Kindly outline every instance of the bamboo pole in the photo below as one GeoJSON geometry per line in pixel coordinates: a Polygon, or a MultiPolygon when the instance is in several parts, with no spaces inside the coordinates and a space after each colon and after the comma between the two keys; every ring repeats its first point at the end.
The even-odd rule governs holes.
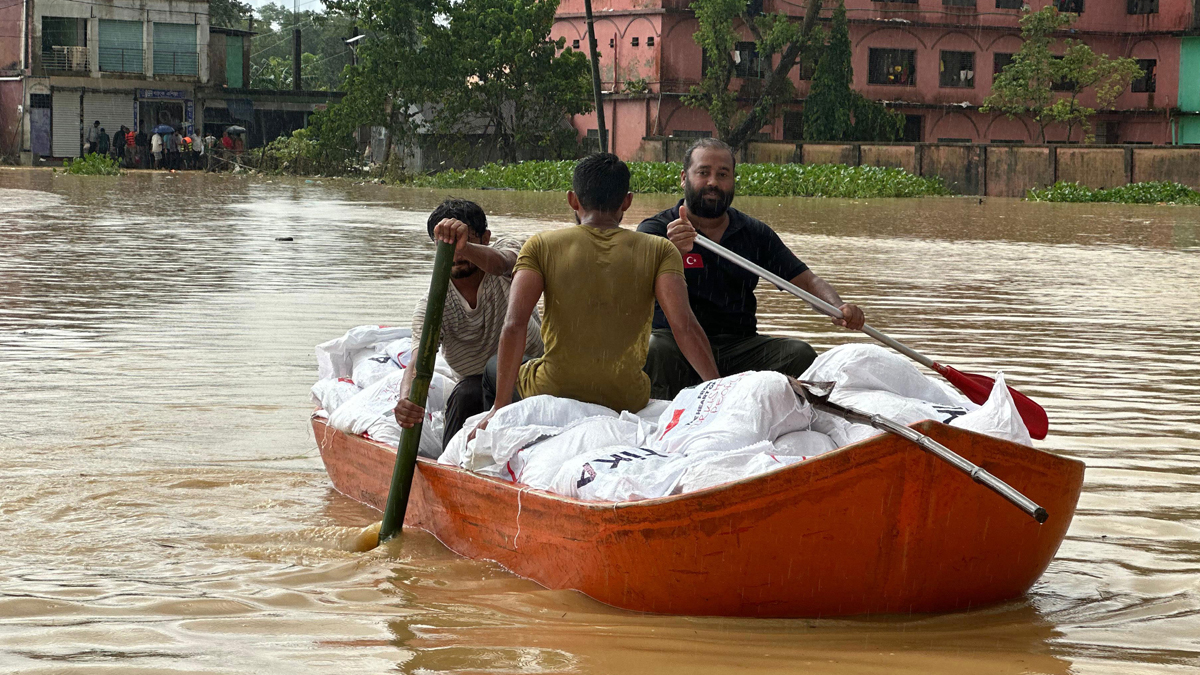
{"type": "Polygon", "coordinates": [[[605,121],[597,49],[597,44],[593,19],[591,0],[584,0],[586,21],[588,32],[589,49],[591,64],[593,90],[598,128],[598,136],[600,151],[605,153],[609,152],[609,146],[605,121]]]}
{"type": "MultiPolygon", "coordinates": [[[[424,318],[424,322],[416,361],[410,366],[416,368],[408,399],[423,408],[427,401],[428,389],[433,373],[439,342],[444,306],[454,259],[455,245],[439,241],[437,249],[424,318]]],[[[403,430],[400,439],[387,502],[379,534],[380,543],[386,542],[401,532],[411,490],[411,485],[416,467],[417,457],[423,422],[419,422],[412,427],[403,430]]]]}

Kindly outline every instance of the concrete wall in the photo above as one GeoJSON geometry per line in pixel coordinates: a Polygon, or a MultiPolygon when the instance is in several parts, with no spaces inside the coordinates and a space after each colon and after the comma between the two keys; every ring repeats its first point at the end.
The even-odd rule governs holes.
{"type": "MultiPolygon", "coordinates": [[[[1163,181],[1178,182],[1200,190],[1200,146],[1168,146],[1130,145],[1122,146],[943,144],[928,143],[910,144],[832,144],[773,142],[750,143],[741,158],[744,162],[832,164],[897,167],[918,175],[941,178],[950,190],[959,194],[1004,197],[1023,197],[1028,189],[1048,186],[1057,181],[1078,182],[1091,188],[1107,188],[1134,182],[1163,181]]],[[[693,138],[654,137],[644,139],[637,153],[641,157],[680,161],[693,138]]]]}

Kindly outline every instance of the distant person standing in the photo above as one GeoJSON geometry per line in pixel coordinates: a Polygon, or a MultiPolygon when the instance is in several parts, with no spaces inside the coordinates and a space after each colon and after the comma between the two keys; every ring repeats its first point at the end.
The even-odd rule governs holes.
{"type": "Polygon", "coordinates": [[[99,128],[98,147],[97,152],[103,155],[107,155],[110,148],[110,139],[104,128],[99,128]]]}
{"type": "Polygon", "coordinates": [[[122,124],[118,131],[113,134],[112,142],[109,154],[114,161],[120,162],[123,155],[124,148],[126,143],[126,137],[127,128],[122,124]]]}
{"type": "Polygon", "coordinates": [[[213,161],[214,153],[218,152],[216,137],[211,132],[204,137],[205,170],[209,171],[213,170],[213,161]]]}
{"type": "Polygon", "coordinates": [[[151,168],[158,169],[163,168],[164,144],[162,135],[156,132],[152,135],[150,148],[152,159],[151,168]]]}
{"type": "Polygon", "coordinates": [[[126,168],[133,168],[136,166],[135,161],[135,152],[136,154],[135,141],[136,137],[132,129],[129,129],[126,134],[126,145],[122,150],[125,162],[126,168]]]}
{"type": "Polygon", "coordinates": [[[91,128],[88,129],[85,141],[85,154],[95,153],[98,149],[99,137],[101,131],[100,126],[100,120],[95,120],[91,128]]]}
{"type": "Polygon", "coordinates": [[[150,164],[150,139],[145,132],[145,126],[143,122],[138,133],[135,138],[136,165],[140,168],[149,168],[150,164]]]}
{"type": "Polygon", "coordinates": [[[172,170],[177,168],[179,144],[180,137],[177,131],[168,134],[164,134],[163,140],[164,144],[165,164],[167,169],[172,170]]]}

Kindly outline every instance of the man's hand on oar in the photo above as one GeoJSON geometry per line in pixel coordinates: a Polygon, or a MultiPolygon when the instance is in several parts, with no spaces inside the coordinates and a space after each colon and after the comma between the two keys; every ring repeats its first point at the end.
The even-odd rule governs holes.
{"type": "Polygon", "coordinates": [[[410,428],[423,421],[425,411],[423,407],[416,404],[406,398],[402,398],[398,402],[394,410],[394,415],[398,424],[405,429],[410,428]]]}
{"type": "Polygon", "coordinates": [[[844,318],[831,318],[833,324],[853,330],[860,330],[865,323],[865,314],[859,307],[851,303],[841,304],[839,308],[844,318]]]}
{"type": "Polygon", "coordinates": [[[688,213],[686,205],[680,205],[678,218],[670,223],[667,228],[667,238],[679,249],[682,254],[686,254],[692,251],[697,232],[695,228],[688,220],[688,213]]]}

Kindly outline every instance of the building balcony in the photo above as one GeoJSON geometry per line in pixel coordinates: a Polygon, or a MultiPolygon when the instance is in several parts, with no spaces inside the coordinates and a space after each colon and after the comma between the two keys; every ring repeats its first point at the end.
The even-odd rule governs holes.
{"type": "Polygon", "coordinates": [[[42,67],[48,71],[71,72],[89,72],[88,48],[84,46],[62,46],[54,45],[48,50],[42,52],[42,67]]]}

